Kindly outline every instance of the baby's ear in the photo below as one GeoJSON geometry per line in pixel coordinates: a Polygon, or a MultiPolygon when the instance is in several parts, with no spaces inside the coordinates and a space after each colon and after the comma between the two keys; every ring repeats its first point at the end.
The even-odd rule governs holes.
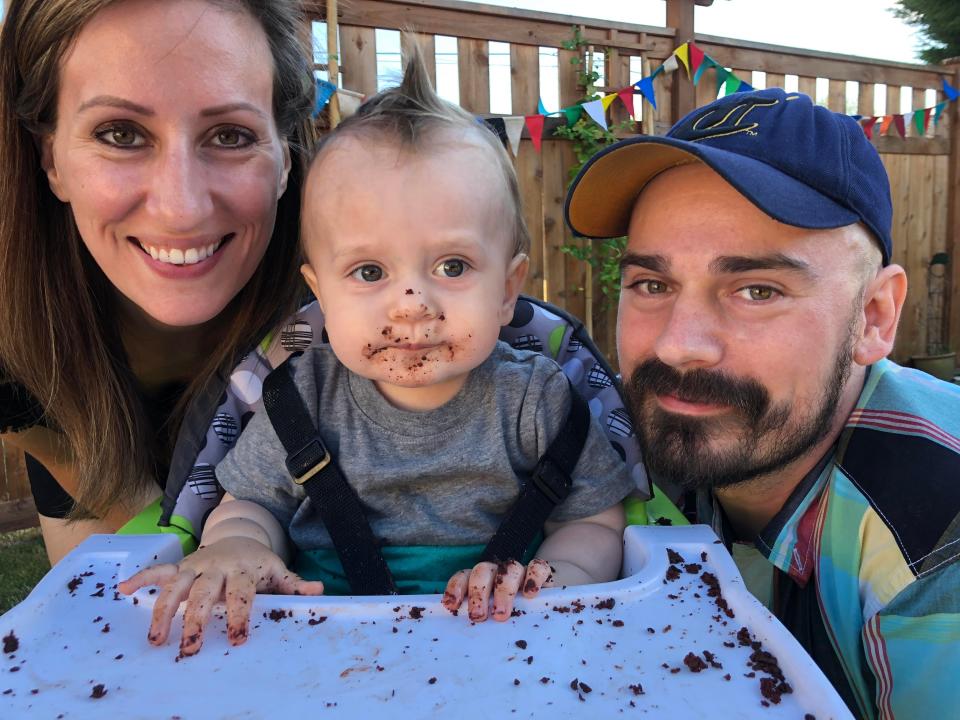
{"type": "Polygon", "coordinates": [[[300,268],[303,278],[320,305],[321,311],[323,311],[323,308],[316,275],[313,269],[309,263],[304,263],[300,268]]]}
{"type": "Polygon", "coordinates": [[[511,261],[507,269],[503,302],[501,308],[500,325],[504,326],[510,323],[513,317],[516,302],[522,289],[529,270],[529,257],[523,253],[518,253],[511,261]]]}
{"type": "Polygon", "coordinates": [[[859,365],[867,366],[875,363],[889,354],[893,347],[897,328],[907,291],[907,279],[904,269],[898,265],[890,265],[880,270],[876,277],[868,283],[864,293],[863,307],[864,323],[863,332],[856,342],[854,350],[854,359],[859,365]]]}

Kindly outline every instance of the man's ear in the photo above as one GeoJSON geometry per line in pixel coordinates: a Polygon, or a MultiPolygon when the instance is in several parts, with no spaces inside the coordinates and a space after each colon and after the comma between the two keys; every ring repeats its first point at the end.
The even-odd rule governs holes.
{"type": "Polygon", "coordinates": [[[511,261],[507,269],[503,302],[500,311],[500,325],[504,326],[510,323],[513,318],[514,310],[518,297],[523,287],[529,268],[529,257],[523,253],[518,253],[511,261]]]}
{"type": "Polygon", "coordinates": [[[865,322],[862,334],[858,339],[854,351],[854,361],[863,366],[868,366],[887,356],[892,350],[900,317],[907,291],[907,279],[905,271],[901,266],[892,264],[881,269],[874,279],[868,283],[864,293],[864,304],[863,313],[865,322]]]}
{"type": "Polygon", "coordinates": [[[53,149],[53,144],[54,138],[52,133],[48,133],[41,138],[39,143],[41,166],[47,176],[49,185],[51,190],[58,199],[65,203],[69,202],[68,196],[63,187],[57,169],[53,149]]]}
{"type": "Polygon", "coordinates": [[[317,300],[321,310],[324,311],[316,275],[310,264],[304,263],[300,269],[303,277],[306,283],[317,300]]]}

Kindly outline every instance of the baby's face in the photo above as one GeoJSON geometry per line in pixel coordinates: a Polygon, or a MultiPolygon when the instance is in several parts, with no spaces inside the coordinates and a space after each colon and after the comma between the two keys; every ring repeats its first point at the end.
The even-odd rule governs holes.
{"type": "Polygon", "coordinates": [[[501,326],[509,322],[526,273],[526,256],[514,256],[511,212],[501,176],[488,150],[467,140],[441,144],[425,151],[401,151],[394,145],[346,137],[325,152],[312,169],[305,193],[303,224],[308,263],[303,273],[322,306],[329,341],[339,360],[356,374],[373,380],[383,395],[396,405],[410,409],[427,409],[441,405],[458,392],[470,371],[490,356],[501,326]]]}

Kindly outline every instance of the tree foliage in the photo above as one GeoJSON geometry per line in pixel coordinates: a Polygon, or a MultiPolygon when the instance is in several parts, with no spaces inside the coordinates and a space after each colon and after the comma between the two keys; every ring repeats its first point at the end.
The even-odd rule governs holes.
{"type": "Polygon", "coordinates": [[[960,57],[960,2],[956,0],[898,0],[897,6],[891,10],[898,17],[919,28],[922,40],[922,45],[919,54],[924,62],[936,64],[947,58],[960,57]]]}

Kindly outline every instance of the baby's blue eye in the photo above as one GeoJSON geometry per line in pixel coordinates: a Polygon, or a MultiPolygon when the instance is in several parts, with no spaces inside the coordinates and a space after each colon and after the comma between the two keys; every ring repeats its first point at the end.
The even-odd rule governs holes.
{"type": "Polygon", "coordinates": [[[357,279],[362,281],[371,283],[379,281],[383,276],[383,270],[378,265],[368,264],[360,267],[353,271],[352,276],[357,279]]]}
{"type": "Polygon", "coordinates": [[[442,262],[438,268],[438,269],[442,275],[453,278],[462,275],[465,270],[465,265],[464,261],[457,259],[453,259],[442,262]]]}

